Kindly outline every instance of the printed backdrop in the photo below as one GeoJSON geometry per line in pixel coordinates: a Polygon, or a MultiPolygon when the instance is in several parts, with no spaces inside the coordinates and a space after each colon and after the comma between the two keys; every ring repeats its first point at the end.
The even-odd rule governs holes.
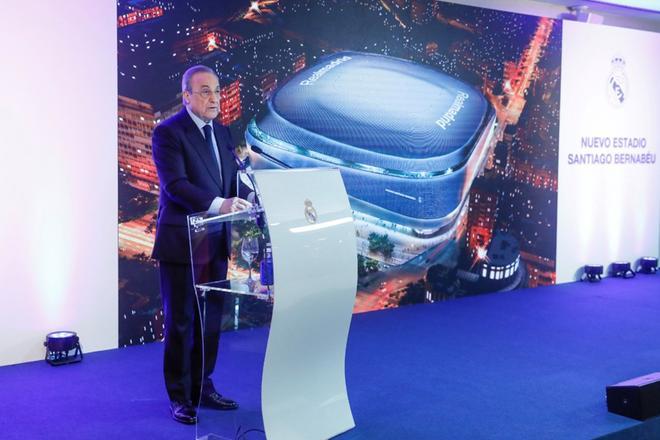
{"type": "Polygon", "coordinates": [[[559,173],[560,179],[557,253],[558,257],[557,275],[559,282],[571,281],[575,276],[576,269],[585,264],[601,264],[607,267],[611,262],[619,260],[634,262],[644,255],[657,256],[659,243],[660,205],[657,190],[660,186],[660,166],[656,160],[660,141],[660,86],[658,82],[660,67],[657,57],[649,54],[660,53],[660,34],[603,26],[591,26],[584,23],[566,22],[564,35],[561,130],[559,173]]]}
{"type": "MultiPolygon", "coordinates": [[[[256,144],[270,157],[249,153],[253,167],[339,166],[345,179],[356,219],[359,277],[355,313],[428,301],[439,301],[469,295],[556,283],[557,187],[562,25],[561,21],[427,0],[334,0],[189,1],[118,0],[119,161],[119,346],[143,343],[162,338],[163,324],[156,263],[150,259],[157,209],[158,181],[151,155],[151,135],[155,125],[181,108],[180,79],[186,68],[199,63],[212,67],[219,74],[222,90],[220,122],[230,127],[243,156],[256,144]],[[287,125],[276,125],[274,113],[288,118],[287,125]],[[303,132],[314,135],[312,140],[295,135],[303,132]],[[299,104],[315,104],[315,108],[301,108],[299,104]]],[[[261,325],[268,319],[267,306],[246,302],[228,325],[234,327],[261,325]]],[[[233,261],[233,271],[245,270],[245,262],[233,261]]]]}

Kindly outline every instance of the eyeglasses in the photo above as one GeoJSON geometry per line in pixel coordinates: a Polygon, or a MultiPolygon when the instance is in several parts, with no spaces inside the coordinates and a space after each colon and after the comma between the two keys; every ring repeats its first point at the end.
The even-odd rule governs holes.
{"type": "Polygon", "coordinates": [[[219,89],[213,91],[209,89],[204,89],[202,90],[197,92],[193,91],[190,93],[195,93],[200,95],[203,99],[208,99],[212,94],[219,98],[221,95],[221,90],[219,89]]]}

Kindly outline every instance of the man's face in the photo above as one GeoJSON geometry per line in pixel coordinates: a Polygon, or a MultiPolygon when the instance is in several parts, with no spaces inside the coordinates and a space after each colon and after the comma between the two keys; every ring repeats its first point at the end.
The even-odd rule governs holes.
{"type": "Polygon", "coordinates": [[[218,116],[220,109],[220,89],[217,77],[213,74],[206,72],[198,72],[192,76],[190,81],[191,91],[187,90],[183,92],[187,108],[198,117],[206,122],[213,120],[218,116]]]}

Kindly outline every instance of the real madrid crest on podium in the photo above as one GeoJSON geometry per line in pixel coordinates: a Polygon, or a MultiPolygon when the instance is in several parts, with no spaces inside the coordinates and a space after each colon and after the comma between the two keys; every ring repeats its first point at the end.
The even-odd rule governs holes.
{"type": "Polygon", "coordinates": [[[312,224],[316,223],[318,216],[316,210],[313,206],[312,202],[308,199],[305,199],[304,203],[305,207],[304,214],[306,219],[308,223],[312,224]]]}
{"type": "Polygon", "coordinates": [[[622,106],[626,99],[627,99],[629,90],[627,77],[625,71],[625,66],[626,64],[624,58],[620,56],[614,56],[611,61],[611,69],[607,83],[607,94],[608,100],[613,106],[618,107],[622,106]]]}

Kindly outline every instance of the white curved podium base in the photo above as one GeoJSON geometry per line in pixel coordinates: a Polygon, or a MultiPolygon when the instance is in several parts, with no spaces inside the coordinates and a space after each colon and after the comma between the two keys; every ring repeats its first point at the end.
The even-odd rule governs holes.
{"type": "Polygon", "coordinates": [[[357,284],[357,259],[355,233],[350,206],[340,174],[335,168],[255,171],[254,175],[263,207],[266,213],[273,253],[276,295],[262,378],[262,412],[266,437],[270,440],[304,440],[327,439],[355,427],[347,395],[345,377],[345,351],[357,284]]]}

